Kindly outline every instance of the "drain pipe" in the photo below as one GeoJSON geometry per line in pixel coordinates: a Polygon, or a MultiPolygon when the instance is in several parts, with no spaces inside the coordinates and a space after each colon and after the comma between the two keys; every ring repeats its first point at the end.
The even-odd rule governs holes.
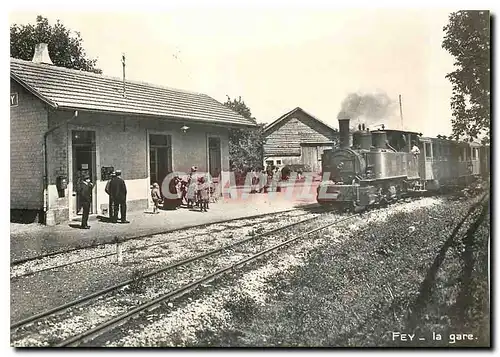
{"type": "Polygon", "coordinates": [[[48,166],[47,143],[47,139],[48,135],[57,129],[68,124],[72,120],[78,116],[78,112],[79,111],[75,110],[73,116],[45,132],[44,135],[43,145],[44,165],[44,204],[43,208],[45,217],[46,220],[46,213],[48,209],[48,166]]]}

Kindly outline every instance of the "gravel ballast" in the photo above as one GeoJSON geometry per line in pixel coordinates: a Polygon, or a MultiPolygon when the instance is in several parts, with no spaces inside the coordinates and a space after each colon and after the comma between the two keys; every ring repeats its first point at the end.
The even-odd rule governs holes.
{"type": "MultiPolygon", "coordinates": [[[[261,264],[243,269],[241,273],[222,278],[210,286],[160,308],[112,333],[93,341],[90,345],[150,347],[169,346],[390,346],[397,345],[391,332],[405,333],[408,321],[408,312],[418,295],[421,284],[444,242],[475,199],[459,201],[430,197],[407,203],[399,203],[384,209],[366,213],[343,227],[333,227],[293,246],[262,260],[261,264]]],[[[446,320],[441,312],[436,318],[442,322],[446,320]]]]}
{"type": "Polygon", "coordinates": [[[129,279],[137,275],[204,252],[229,244],[252,234],[264,233],[265,231],[309,218],[318,216],[318,214],[302,210],[273,214],[274,220],[269,217],[263,217],[253,220],[245,220],[223,223],[216,223],[209,226],[195,228],[185,231],[167,233],[122,242],[123,261],[118,263],[116,255],[116,243],[64,253],[11,267],[11,322],[17,321],[129,279]],[[107,254],[113,255],[62,267],[56,269],[37,272],[39,270],[62,264],[107,254]],[[21,276],[28,273],[32,275],[21,276]]]}
{"type": "MultiPolygon", "coordinates": [[[[223,276],[136,318],[88,343],[87,346],[130,347],[203,347],[207,346],[258,347],[295,347],[454,346],[487,346],[489,342],[488,257],[489,231],[489,211],[487,205],[478,205],[458,230],[457,226],[472,205],[479,201],[479,196],[457,199],[451,196],[405,200],[384,208],[366,212],[352,219],[310,235],[306,238],[223,276]],[[408,341],[401,338],[413,332],[415,340],[408,341]],[[436,342],[436,333],[442,338],[436,342]]],[[[20,300],[18,315],[23,315],[22,305],[38,297],[39,302],[32,311],[45,310],[56,301],[63,302],[167,264],[285,224],[303,220],[308,217],[295,215],[249,228],[236,225],[214,226],[186,239],[175,239],[171,237],[154,237],[160,244],[150,248],[141,241],[124,243],[124,262],[117,264],[115,255],[27,276],[19,276],[54,263],[47,261],[11,269],[12,285],[20,300]]],[[[177,279],[175,275],[135,286],[135,300],[155,296],[167,286],[187,282],[219,265],[238,261],[257,249],[240,247],[218,256],[215,261],[181,273],[177,279]]],[[[78,331],[81,320],[77,309],[68,322],[74,321],[74,326],[64,326],[64,321],[48,323],[45,327],[61,333],[78,331]]],[[[96,321],[118,313],[124,306],[112,301],[93,310],[96,321]]],[[[33,340],[28,334],[20,345],[51,345],[51,341],[33,340]]],[[[107,247],[81,251],[81,257],[112,249],[107,247]]]]}

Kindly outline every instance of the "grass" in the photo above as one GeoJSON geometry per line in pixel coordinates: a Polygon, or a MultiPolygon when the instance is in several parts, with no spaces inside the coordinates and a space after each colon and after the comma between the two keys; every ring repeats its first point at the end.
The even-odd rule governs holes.
{"type": "MultiPolygon", "coordinates": [[[[291,274],[281,274],[268,281],[268,300],[264,306],[258,306],[245,295],[229,296],[224,308],[233,315],[233,327],[210,333],[210,346],[321,347],[430,346],[489,346],[489,317],[487,252],[489,235],[489,217],[483,213],[483,220],[469,219],[446,253],[415,321],[411,317],[421,293],[421,286],[440,251],[468,207],[464,202],[450,202],[446,205],[395,214],[388,222],[371,225],[369,230],[359,231],[341,244],[326,244],[308,253],[306,265],[299,267],[291,274]],[[427,340],[409,343],[393,338],[392,332],[416,333],[427,340]],[[472,333],[473,341],[464,341],[450,338],[472,333]],[[441,341],[432,341],[433,332],[443,335],[441,341]],[[408,230],[413,225],[416,231],[408,230]],[[431,217],[441,217],[438,221],[431,217]]],[[[201,331],[199,345],[208,344],[201,331]]]]}

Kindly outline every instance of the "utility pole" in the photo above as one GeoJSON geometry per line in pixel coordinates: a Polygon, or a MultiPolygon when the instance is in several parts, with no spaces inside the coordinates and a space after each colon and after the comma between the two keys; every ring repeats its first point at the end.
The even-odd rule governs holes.
{"type": "Polygon", "coordinates": [[[402,103],[402,97],[400,93],[399,98],[400,113],[401,123],[401,130],[403,130],[403,120],[402,103]]]}
{"type": "Polygon", "coordinates": [[[123,52],[122,57],[123,73],[123,97],[125,98],[126,93],[125,92],[125,55],[123,52]]]}

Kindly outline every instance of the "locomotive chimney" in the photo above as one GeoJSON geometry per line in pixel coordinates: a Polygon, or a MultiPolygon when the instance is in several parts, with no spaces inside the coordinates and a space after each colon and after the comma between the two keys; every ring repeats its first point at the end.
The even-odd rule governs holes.
{"type": "Polygon", "coordinates": [[[349,127],[350,119],[348,118],[340,118],[338,119],[339,123],[339,134],[340,148],[349,148],[350,146],[350,138],[349,127]]]}
{"type": "Polygon", "coordinates": [[[37,63],[41,63],[53,65],[53,63],[49,55],[48,48],[48,44],[46,43],[40,43],[36,45],[34,55],[32,61],[32,62],[37,63]]]}

